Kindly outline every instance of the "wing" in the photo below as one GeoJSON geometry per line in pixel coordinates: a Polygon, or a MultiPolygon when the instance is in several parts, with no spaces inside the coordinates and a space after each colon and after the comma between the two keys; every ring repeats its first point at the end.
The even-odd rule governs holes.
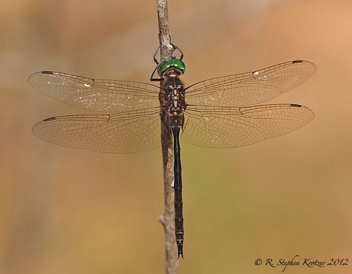
{"type": "Polygon", "coordinates": [[[309,122],[314,118],[314,113],[308,108],[300,105],[292,104],[271,104],[240,108],[234,107],[199,106],[195,107],[189,106],[186,111],[184,132],[181,134],[181,139],[190,144],[204,147],[225,148],[243,146],[252,144],[297,130],[309,122]]]}
{"type": "Polygon", "coordinates": [[[131,153],[144,151],[160,147],[160,124],[159,107],[150,109],[120,113],[108,115],[75,115],[54,117],[46,119],[38,123],[34,126],[32,131],[34,135],[44,140],[58,145],[95,151],[109,153],[131,153]]]}
{"type": "Polygon", "coordinates": [[[28,79],[29,84],[40,92],[54,99],[65,102],[76,107],[88,110],[103,112],[117,112],[135,109],[141,109],[159,106],[158,96],[160,88],[150,84],[128,81],[92,79],[65,73],[49,71],[43,71],[32,74],[28,79]]]}
{"type": "Polygon", "coordinates": [[[297,60],[276,65],[263,69],[252,72],[232,75],[210,79],[197,83],[187,88],[186,98],[186,102],[191,105],[203,105],[244,106],[258,104],[271,99],[301,84],[314,74],[316,67],[312,62],[297,60]]]}

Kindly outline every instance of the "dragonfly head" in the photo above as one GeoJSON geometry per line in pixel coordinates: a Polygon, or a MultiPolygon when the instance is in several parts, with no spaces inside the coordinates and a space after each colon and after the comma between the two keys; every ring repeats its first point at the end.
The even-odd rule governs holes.
{"type": "Polygon", "coordinates": [[[185,65],[180,59],[176,59],[176,57],[172,56],[166,56],[163,61],[159,63],[157,69],[159,76],[163,76],[164,73],[170,68],[177,68],[180,73],[181,76],[185,71],[185,65]]]}

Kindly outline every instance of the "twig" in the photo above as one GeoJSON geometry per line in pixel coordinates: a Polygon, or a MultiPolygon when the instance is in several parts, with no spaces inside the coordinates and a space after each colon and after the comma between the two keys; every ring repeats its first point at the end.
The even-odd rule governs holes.
{"type": "MultiPolygon", "coordinates": [[[[172,135],[171,137],[169,130],[165,125],[165,123],[161,122],[161,131],[162,153],[163,160],[164,182],[165,208],[165,213],[160,218],[160,222],[163,224],[165,232],[166,258],[166,274],[176,274],[178,269],[178,263],[175,239],[175,225],[174,220],[175,216],[174,207],[174,195],[173,180],[174,178],[173,161],[172,135]]],[[[159,27],[160,56],[160,60],[162,60],[167,56],[172,55],[174,49],[170,42],[172,41],[169,33],[168,12],[167,0],[157,0],[158,21],[159,27]]],[[[163,122],[163,116],[167,113],[161,113],[161,118],[163,122]]]]}

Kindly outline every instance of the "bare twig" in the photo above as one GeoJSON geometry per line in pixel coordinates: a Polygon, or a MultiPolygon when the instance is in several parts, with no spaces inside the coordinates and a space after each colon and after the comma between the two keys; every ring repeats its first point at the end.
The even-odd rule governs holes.
{"type": "MultiPolygon", "coordinates": [[[[161,131],[162,153],[163,160],[164,182],[165,208],[165,213],[160,218],[160,222],[164,225],[165,233],[166,255],[166,274],[176,274],[178,269],[177,253],[175,239],[175,225],[174,220],[175,216],[174,207],[174,194],[173,181],[174,177],[173,164],[173,158],[172,137],[168,129],[162,121],[161,126],[161,131]]],[[[169,32],[168,13],[167,0],[157,0],[159,32],[160,52],[160,60],[163,60],[167,56],[172,55],[174,49],[170,42],[171,42],[171,38],[169,32]]],[[[163,121],[163,117],[167,113],[161,113],[161,118],[163,121]]]]}

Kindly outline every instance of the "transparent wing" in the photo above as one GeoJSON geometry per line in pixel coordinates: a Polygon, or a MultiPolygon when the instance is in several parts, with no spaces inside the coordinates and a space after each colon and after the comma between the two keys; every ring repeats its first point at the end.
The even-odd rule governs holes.
{"type": "Polygon", "coordinates": [[[292,104],[270,104],[268,105],[263,105],[239,108],[235,107],[199,106],[193,107],[191,106],[187,107],[184,131],[181,136],[181,139],[190,144],[204,147],[225,148],[242,146],[256,143],[266,139],[282,135],[297,130],[309,122],[314,118],[314,113],[308,108],[300,105],[292,104]]]}
{"type": "Polygon", "coordinates": [[[158,96],[160,88],[150,84],[127,81],[92,79],[65,73],[49,71],[43,71],[32,74],[28,79],[29,84],[40,92],[54,99],[65,102],[76,107],[88,110],[103,112],[117,112],[135,109],[141,109],[159,106],[158,96]]]}
{"type": "Polygon", "coordinates": [[[131,153],[144,151],[160,147],[160,123],[159,108],[154,108],[150,109],[133,111],[108,115],[75,115],[54,117],[46,119],[36,124],[33,128],[33,134],[46,141],[59,145],[90,150],[99,152],[114,153],[131,153]]]}
{"type": "Polygon", "coordinates": [[[238,106],[236,107],[258,104],[271,99],[301,84],[314,74],[316,67],[312,62],[297,60],[276,65],[263,69],[252,72],[244,73],[209,79],[195,84],[187,88],[186,97],[186,102],[191,105],[209,105],[238,106]]]}

